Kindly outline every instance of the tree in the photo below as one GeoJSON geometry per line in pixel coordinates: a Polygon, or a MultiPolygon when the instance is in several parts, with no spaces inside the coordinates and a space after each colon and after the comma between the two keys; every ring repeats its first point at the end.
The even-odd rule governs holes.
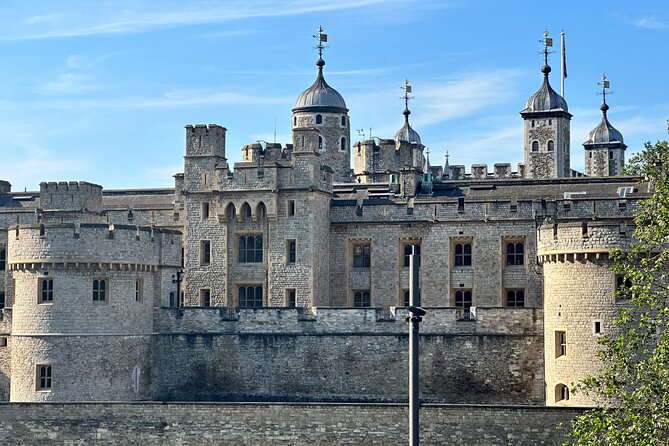
{"type": "Polygon", "coordinates": [[[612,253],[614,272],[624,277],[616,297],[628,302],[620,308],[614,323],[616,334],[601,339],[602,349],[598,355],[604,366],[599,374],[587,378],[578,385],[576,390],[586,392],[598,402],[598,408],[584,412],[572,421],[571,443],[580,446],[599,445],[669,445],[669,248],[669,143],[663,141],[655,144],[646,143],[643,151],[630,159],[626,173],[642,176],[651,187],[651,195],[640,203],[634,214],[635,230],[634,241],[628,250],[617,250],[612,253]]]}

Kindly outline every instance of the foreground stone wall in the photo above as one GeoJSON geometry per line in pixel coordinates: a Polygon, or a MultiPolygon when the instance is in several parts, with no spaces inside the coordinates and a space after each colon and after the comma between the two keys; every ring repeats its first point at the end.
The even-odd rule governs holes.
{"type": "MultiPolygon", "coordinates": [[[[301,404],[203,404],[183,403],[93,404],[6,404],[0,404],[0,437],[3,445],[95,444],[100,445],[269,445],[311,446],[316,445],[377,445],[390,446],[408,444],[407,405],[301,404]]],[[[428,405],[421,408],[421,443],[428,445],[465,445],[469,446],[524,445],[560,445],[565,432],[556,428],[559,423],[567,423],[580,412],[576,409],[511,406],[428,405]]]]}

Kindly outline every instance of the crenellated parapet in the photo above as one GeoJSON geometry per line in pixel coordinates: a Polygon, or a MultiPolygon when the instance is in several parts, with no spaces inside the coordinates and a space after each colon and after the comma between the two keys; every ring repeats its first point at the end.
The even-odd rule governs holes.
{"type": "Polygon", "coordinates": [[[590,220],[575,221],[551,224],[545,224],[539,227],[537,237],[539,262],[543,263],[552,262],[570,262],[596,260],[607,260],[611,251],[615,249],[625,249],[630,246],[633,229],[632,223],[629,218],[616,220],[608,220],[602,221],[590,220]]]}
{"type": "Polygon", "coordinates": [[[102,204],[102,186],[85,182],[41,182],[40,187],[40,207],[37,211],[39,221],[44,223],[52,221],[66,221],[99,222],[101,218],[102,204]]]}

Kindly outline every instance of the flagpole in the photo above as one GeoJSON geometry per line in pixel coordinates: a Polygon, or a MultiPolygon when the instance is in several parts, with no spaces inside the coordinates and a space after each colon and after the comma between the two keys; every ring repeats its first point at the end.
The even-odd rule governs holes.
{"type": "Polygon", "coordinates": [[[565,41],[565,34],[563,30],[560,35],[561,35],[561,95],[564,99],[565,92],[564,83],[566,75],[565,70],[566,66],[565,41]]]}

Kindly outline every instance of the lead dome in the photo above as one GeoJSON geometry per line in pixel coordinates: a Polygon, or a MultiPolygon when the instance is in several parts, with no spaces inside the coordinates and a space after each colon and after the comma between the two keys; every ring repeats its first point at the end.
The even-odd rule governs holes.
{"type": "Polygon", "coordinates": [[[346,104],[341,94],[327,83],[323,75],[323,68],[325,61],[320,57],[316,64],[318,67],[318,74],[316,79],[313,84],[301,93],[297,98],[293,112],[300,111],[315,111],[348,112],[346,104]]]}
{"type": "Polygon", "coordinates": [[[569,110],[565,99],[556,92],[551,86],[549,82],[548,76],[551,71],[551,67],[545,63],[541,70],[544,75],[544,79],[542,84],[538,91],[533,94],[527,101],[523,112],[532,112],[549,111],[562,110],[566,112],[569,110]]]}

